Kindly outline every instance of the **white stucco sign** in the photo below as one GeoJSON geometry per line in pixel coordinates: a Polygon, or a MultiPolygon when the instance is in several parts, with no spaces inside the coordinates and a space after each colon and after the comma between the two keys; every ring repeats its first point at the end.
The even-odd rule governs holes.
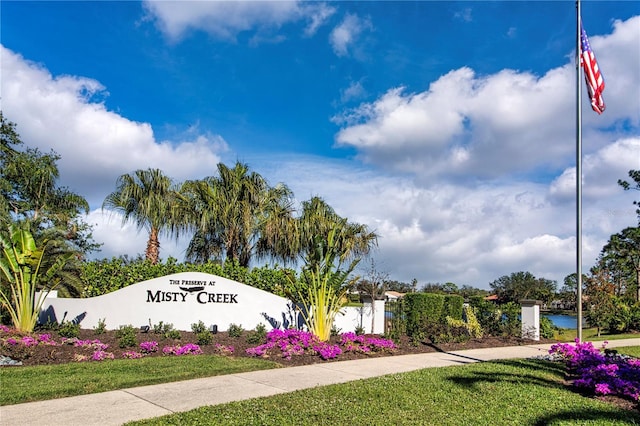
{"type": "Polygon", "coordinates": [[[191,324],[202,321],[208,326],[216,324],[220,331],[226,331],[230,324],[242,325],[246,330],[253,329],[261,323],[272,328],[288,328],[295,319],[294,306],[289,300],[259,289],[218,276],[202,273],[195,272],[175,274],[138,283],[108,294],[84,299],[46,298],[40,316],[40,322],[68,320],[78,322],[82,328],[93,328],[103,319],[108,329],[116,329],[122,325],[132,325],[137,327],[161,322],[172,323],[177,330],[191,330],[191,324]]]}
{"type": "MultiPolygon", "coordinates": [[[[79,299],[57,298],[52,294],[45,299],[39,318],[39,323],[69,321],[78,322],[83,329],[95,328],[102,319],[108,329],[116,329],[123,325],[139,327],[161,323],[172,324],[176,330],[190,331],[192,324],[202,321],[208,327],[216,325],[219,331],[226,331],[231,324],[241,325],[245,330],[252,330],[261,323],[269,329],[276,328],[302,327],[303,322],[295,306],[290,300],[256,288],[219,276],[196,272],[186,272],[158,278],[131,285],[117,291],[96,297],[79,299]]],[[[376,303],[376,324],[371,331],[371,304],[358,308],[346,308],[336,319],[335,326],[345,332],[361,327],[368,333],[384,333],[384,303],[376,303]]]]}

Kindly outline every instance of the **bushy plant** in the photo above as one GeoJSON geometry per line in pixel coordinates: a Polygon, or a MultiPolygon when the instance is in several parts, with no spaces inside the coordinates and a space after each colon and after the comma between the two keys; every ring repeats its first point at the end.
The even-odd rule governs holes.
{"type": "Polygon", "coordinates": [[[548,339],[552,339],[554,337],[557,327],[554,326],[552,321],[548,317],[542,316],[540,318],[540,337],[548,339]]]}
{"type": "Polygon", "coordinates": [[[213,340],[213,336],[209,331],[205,330],[197,333],[196,336],[197,344],[202,346],[211,344],[213,340]]]}
{"type": "Polygon", "coordinates": [[[238,325],[233,323],[231,324],[230,324],[228,329],[228,333],[230,337],[237,338],[241,337],[244,330],[242,326],[243,325],[238,325]]]}
{"type": "Polygon", "coordinates": [[[100,335],[105,333],[106,331],[106,324],[105,320],[107,319],[102,318],[104,319],[99,319],[98,322],[97,326],[93,328],[95,336],[96,335],[100,335]]]}
{"type": "Polygon", "coordinates": [[[609,331],[612,333],[622,333],[628,331],[630,328],[632,320],[632,312],[631,307],[620,298],[617,297],[612,299],[614,308],[609,316],[608,325],[609,331]]]}
{"type": "Polygon", "coordinates": [[[135,328],[131,325],[121,325],[115,333],[116,338],[118,338],[118,343],[120,348],[133,347],[137,345],[136,338],[137,333],[135,328]]]}
{"type": "Polygon", "coordinates": [[[170,329],[172,330],[167,331],[164,335],[166,338],[174,340],[180,340],[182,336],[180,331],[175,329],[170,329]]]}
{"type": "Polygon", "coordinates": [[[172,339],[176,340],[181,338],[181,335],[179,331],[174,329],[174,325],[171,323],[165,323],[161,320],[158,324],[152,325],[151,329],[152,329],[154,334],[162,334],[165,338],[172,339]]]}
{"type": "Polygon", "coordinates": [[[58,334],[63,337],[70,338],[77,338],[80,334],[80,325],[69,321],[63,321],[60,325],[58,329],[58,334]]]}
{"type": "Polygon", "coordinates": [[[58,255],[41,277],[40,271],[45,253],[46,242],[43,247],[38,247],[30,231],[11,225],[8,230],[9,239],[0,231],[0,270],[2,274],[2,284],[6,281],[6,285],[0,285],[0,307],[8,312],[15,329],[20,332],[32,332],[37,322],[44,299],[49,292],[60,283],[53,279],[57,272],[62,269],[71,256],[71,254],[58,255]],[[38,285],[44,283],[45,287],[36,300],[35,295],[38,285]]]}
{"type": "Polygon", "coordinates": [[[443,306],[442,309],[441,318],[446,319],[448,316],[456,320],[463,320],[464,303],[464,299],[461,295],[449,294],[444,296],[443,306]]]}
{"type": "Polygon", "coordinates": [[[330,230],[326,238],[315,236],[313,242],[314,248],[306,257],[300,280],[290,282],[296,296],[301,303],[301,314],[309,330],[323,341],[329,341],[334,324],[334,320],[346,302],[346,295],[350,287],[356,282],[357,278],[347,279],[357,265],[359,258],[350,263],[348,267],[342,268],[342,259],[338,252],[339,227],[330,230]]]}
{"type": "Polygon", "coordinates": [[[151,328],[154,334],[164,334],[165,332],[165,326],[162,320],[159,323],[155,324],[152,325],[151,328]]]}
{"type": "Polygon", "coordinates": [[[252,344],[256,344],[264,341],[267,333],[266,328],[264,324],[261,323],[256,326],[255,330],[248,334],[247,339],[247,343],[252,344]]]}
{"type": "Polygon", "coordinates": [[[563,361],[571,372],[576,378],[573,383],[576,387],[585,389],[598,395],[616,395],[629,398],[637,402],[640,401],[640,360],[621,356],[612,351],[608,352],[605,348],[608,342],[604,342],[601,350],[596,349],[591,342],[580,342],[577,338],[574,345],[563,343],[553,345],[549,352],[559,360],[563,361]]]}
{"type": "Polygon", "coordinates": [[[484,332],[475,314],[473,306],[468,305],[464,305],[463,315],[469,335],[474,338],[483,338],[484,332]]]}
{"type": "Polygon", "coordinates": [[[207,328],[203,321],[198,321],[200,322],[191,324],[191,328],[192,332],[196,334],[201,333],[207,331],[207,328]]]}
{"type": "Polygon", "coordinates": [[[406,315],[406,328],[407,334],[411,339],[418,338],[420,335],[433,334],[433,328],[437,328],[444,320],[442,316],[445,298],[444,295],[428,293],[410,293],[405,296],[404,301],[404,312],[406,315]]]}

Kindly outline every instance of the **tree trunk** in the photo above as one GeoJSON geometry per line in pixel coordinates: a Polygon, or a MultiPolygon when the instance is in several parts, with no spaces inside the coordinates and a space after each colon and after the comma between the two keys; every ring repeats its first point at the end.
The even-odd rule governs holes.
{"type": "Polygon", "coordinates": [[[158,235],[158,231],[156,228],[152,227],[150,232],[146,250],[145,255],[146,259],[150,261],[154,265],[158,263],[159,259],[159,249],[160,245],[158,235]]]}

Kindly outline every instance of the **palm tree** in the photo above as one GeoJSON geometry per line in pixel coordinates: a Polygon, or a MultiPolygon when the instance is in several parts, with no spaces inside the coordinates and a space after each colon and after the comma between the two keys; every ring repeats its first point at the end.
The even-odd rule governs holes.
{"type": "Polygon", "coordinates": [[[298,253],[305,258],[310,258],[316,243],[316,237],[326,238],[331,231],[335,231],[335,249],[340,262],[357,259],[368,254],[377,243],[378,234],[369,230],[366,225],[350,222],[336,213],[333,208],[321,198],[316,196],[302,203],[302,213],[298,220],[298,253]]]}
{"type": "Polygon", "coordinates": [[[144,170],[138,170],[131,174],[120,175],[116,183],[116,190],[107,196],[104,201],[102,207],[122,214],[122,221],[123,225],[132,219],[139,229],[146,229],[149,234],[145,255],[146,259],[155,265],[158,261],[160,244],[159,239],[160,234],[165,233],[169,235],[177,234],[179,221],[174,209],[178,194],[172,180],[163,174],[160,169],[151,169],[144,170]]]}
{"type": "Polygon", "coordinates": [[[291,221],[291,192],[283,183],[271,188],[265,179],[258,173],[249,171],[249,166],[238,161],[232,169],[221,163],[217,164],[218,176],[206,178],[199,181],[187,181],[182,185],[179,207],[180,214],[186,219],[187,227],[195,232],[187,251],[187,259],[200,262],[212,259],[222,259],[238,262],[242,266],[248,266],[252,256],[272,256],[286,258],[288,256],[286,249],[279,246],[283,232],[287,230],[286,224],[291,221]]]}

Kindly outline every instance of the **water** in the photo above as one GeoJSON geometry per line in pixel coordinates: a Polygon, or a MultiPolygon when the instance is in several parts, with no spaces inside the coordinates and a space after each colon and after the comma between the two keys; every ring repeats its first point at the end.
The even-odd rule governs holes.
{"type": "MultiPolygon", "coordinates": [[[[549,318],[555,326],[560,328],[571,329],[576,329],[577,323],[577,316],[565,315],[543,314],[543,316],[549,318]]],[[[583,317],[583,327],[587,326],[583,317]]]]}

